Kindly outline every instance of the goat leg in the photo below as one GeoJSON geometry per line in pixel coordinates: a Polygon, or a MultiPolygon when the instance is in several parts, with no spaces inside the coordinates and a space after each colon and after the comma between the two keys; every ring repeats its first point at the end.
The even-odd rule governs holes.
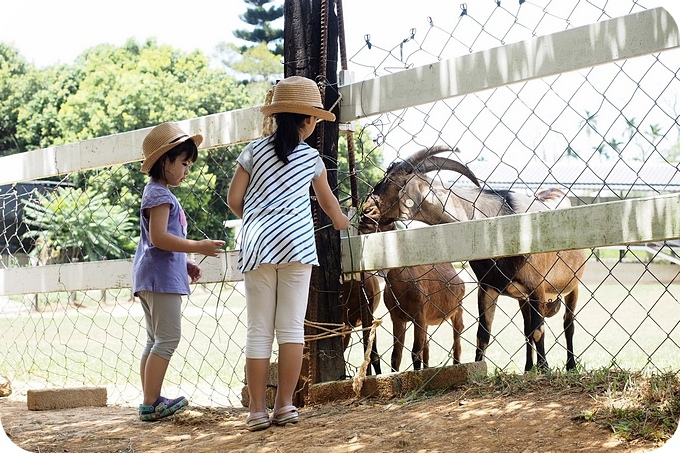
{"type": "MultiPolygon", "coordinates": [[[[428,368],[429,366],[429,338],[426,338],[422,353],[423,361],[423,368],[428,368]]],[[[427,336],[427,331],[425,331],[425,335],[427,336]]]]}
{"type": "Polygon", "coordinates": [[[461,356],[461,335],[464,328],[464,324],[461,316],[454,316],[451,318],[453,329],[453,354],[454,364],[459,364],[461,356]]]}
{"type": "MultiPolygon", "coordinates": [[[[369,306],[368,295],[366,292],[366,280],[364,275],[362,272],[359,292],[360,290],[359,304],[361,323],[363,329],[362,333],[363,347],[365,352],[367,350],[370,336],[370,331],[368,330],[372,325],[373,317],[369,306]]],[[[371,363],[373,363],[374,358],[372,349],[370,357],[371,359],[371,363]]],[[[371,375],[371,367],[369,366],[366,374],[371,375]]]]}
{"type": "Polygon", "coordinates": [[[370,362],[374,369],[376,375],[377,375],[381,374],[380,359],[380,357],[377,351],[377,335],[376,335],[373,342],[372,347],[370,358],[370,362]]]}
{"type": "Polygon", "coordinates": [[[406,322],[400,320],[395,317],[391,317],[393,324],[393,338],[394,336],[393,347],[391,357],[391,368],[392,372],[398,372],[400,365],[404,346],[406,326],[406,322]]]}
{"type": "Polygon", "coordinates": [[[413,370],[420,370],[422,365],[427,366],[427,359],[424,354],[427,340],[427,326],[423,317],[420,316],[413,320],[414,334],[414,339],[412,353],[413,370]]]}
{"type": "Polygon", "coordinates": [[[537,299],[532,297],[530,300],[531,310],[531,334],[533,342],[535,346],[537,359],[537,368],[542,371],[547,371],[549,367],[546,359],[544,342],[545,338],[545,330],[544,317],[540,310],[542,309],[543,299],[537,299]]]}
{"type": "Polygon", "coordinates": [[[578,297],[578,287],[576,287],[573,292],[565,296],[565,311],[563,324],[567,350],[567,357],[566,368],[568,371],[576,368],[576,364],[573,345],[573,339],[575,327],[574,324],[576,304],[578,297]]]}
{"type": "Polygon", "coordinates": [[[520,308],[523,319],[523,326],[525,338],[526,355],[525,368],[525,372],[530,371],[534,365],[533,351],[532,324],[532,311],[530,301],[527,299],[519,300],[520,308]]]}
{"type": "Polygon", "coordinates": [[[491,334],[491,329],[495,314],[497,300],[499,296],[499,292],[492,287],[479,285],[478,294],[478,308],[479,318],[477,334],[477,340],[475,361],[481,361],[485,360],[485,352],[490,342],[491,334]]]}

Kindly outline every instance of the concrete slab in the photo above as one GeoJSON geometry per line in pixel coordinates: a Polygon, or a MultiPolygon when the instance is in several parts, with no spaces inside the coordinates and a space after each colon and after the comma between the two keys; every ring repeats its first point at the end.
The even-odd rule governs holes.
{"type": "MultiPolygon", "coordinates": [[[[360,397],[367,398],[386,398],[403,397],[417,390],[429,391],[438,390],[444,390],[463,385],[475,376],[486,376],[487,372],[486,362],[474,362],[463,364],[413,371],[374,376],[366,376],[360,392],[360,397]]],[[[308,404],[323,404],[328,402],[356,398],[352,380],[319,383],[309,386],[308,399],[308,404]]]]}
{"type": "Polygon", "coordinates": [[[59,389],[27,390],[27,405],[29,410],[36,410],[34,411],[73,408],[91,406],[101,407],[107,405],[107,389],[103,387],[97,387],[93,388],[71,388],[59,389]]]}

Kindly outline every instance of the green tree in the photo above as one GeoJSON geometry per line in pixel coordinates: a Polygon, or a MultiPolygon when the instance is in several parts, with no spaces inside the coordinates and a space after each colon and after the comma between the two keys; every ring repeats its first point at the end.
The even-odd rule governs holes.
{"type": "Polygon", "coordinates": [[[653,152],[648,148],[656,149],[657,145],[663,140],[664,136],[660,127],[658,124],[650,124],[648,130],[641,132],[641,124],[638,123],[635,117],[626,118],[626,136],[630,143],[634,144],[639,149],[639,155],[633,156],[632,159],[638,161],[645,161],[648,156],[648,151],[653,152]],[[639,139],[646,136],[647,138],[639,139]]]}
{"type": "Polygon", "coordinates": [[[210,169],[207,163],[207,157],[203,152],[192,166],[184,184],[172,190],[180,201],[190,221],[188,235],[193,238],[201,238],[208,237],[216,239],[223,238],[225,234],[223,225],[223,221],[227,219],[229,211],[223,201],[213,202],[221,195],[216,193],[216,186],[218,178],[210,169]]]}
{"type": "MultiPolygon", "coordinates": [[[[208,58],[199,52],[185,53],[149,40],[142,44],[130,39],[124,46],[100,45],[84,51],[72,65],[55,65],[39,71],[27,64],[14,49],[4,45],[0,49],[0,119],[0,134],[1,152],[8,153],[59,145],[151,126],[166,121],[174,121],[237,109],[252,105],[246,86],[222,69],[210,67],[208,58]]],[[[224,236],[223,222],[231,213],[223,199],[224,194],[214,188],[228,188],[235,155],[216,151],[202,151],[185,187],[178,190],[196,238],[203,234],[212,237],[224,236]]],[[[94,205],[105,199],[115,212],[124,212],[126,216],[117,218],[123,225],[132,224],[132,229],[127,238],[137,236],[141,192],[148,177],[140,172],[138,162],[68,175],[78,192],[77,203],[87,204],[84,200],[88,195],[97,194],[94,205]]],[[[33,234],[51,249],[52,259],[90,259],[97,254],[108,259],[121,252],[114,250],[113,255],[99,251],[95,253],[78,245],[58,245],[66,231],[60,221],[40,223],[34,219],[33,234]]],[[[80,223],[75,221],[74,236],[87,233],[87,227],[80,231],[80,223]]],[[[102,223],[101,228],[116,230],[116,225],[102,223]]],[[[55,206],[47,199],[42,199],[48,210],[55,206]]]]}
{"type": "Polygon", "coordinates": [[[231,73],[234,77],[244,82],[249,98],[256,104],[263,104],[268,91],[275,82],[283,78],[283,66],[281,62],[282,57],[271,52],[264,42],[243,50],[232,43],[223,43],[217,45],[217,54],[220,61],[231,73]]]}
{"type": "MultiPolygon", "coordinates": [[[[142,46],[131,40],[121,47],[103,45],[92,48],[81,55],[76,63],[79,80],[77,90],[63,104],[57,116],[63,134],[53,142],[66,143],[147,127],[166,121],[174,121],[237,109],[250,104],[246,88],[222,70],[209,68],[208,59],[199,52],[185,54],[166,46],[159,46],[151,39],[142,46]]],[[[126,164],[70,176],[71,180],[81,189],[91,188],[113,200],[132,216],[136,226],[138,221],[141,191],[148,178],[139,171],[139,164],[126,164]]],[[[182,201],[188,216],[194,220],[196,229],[209,235],[222,234],[221,221],[227,217],[228,209],[224,203],[218,203],[209,199],[219,200],[220,195],[210,190],[218,180],[229,178],[219,169],[230,164],[221,162],[212,169],[197,163],[185,185],[190,186],[196,182],[191,176],[199,170],[205,183],[200,191],[197,186],[182,201]],[[214,208],[208,212],[201,210],[207,199],[214,208]]],[[[205,152],[200,152],[205,165],[205,152]]]]}
{"type": "Polygon", "coordinates": [[[283,30],[279,28],[274,28],[272,24],[275,21],[283,17],[283,4],[274,0],[244,0],[248,7],[245,13],[239,16],[242,21],[252,26],[250,29],[240,29],[233,32],[234,36],[240,39],[256,44],[265,43],[275,55],[283,55],[283,30]]]}
{"type": "Polygon", "coordinates": [[[680,162],[680,142],[673,145],[667,150],[666,155],[666,159],[670,162],[680,162]]]}
{"type": "MultiPolygon", "coordinates": [[[[592,148],[600,158],[608,159],[609,156],[606,145],[608,144],[605,139],[601,137],[597,127],[598,119],[598,113],[592,113],[585,109],[585,117],[579,124],[580,128],[585,128],[586,136],[589,140],[592,133],[594,133],[603,139],[600,143],[592,148]]],[[[568,150],[568,155],[576,156],[570,146],[568,150]]]]}
{"type": "Polygon", "coordinates": [[[64,130],[60,115],[61,107],[71,95],[77,92],[82,78],[82,72],[77,67],[64,65],[56,65],[37,72],[35,78],[35,89],[29,100],[19,107],[17,121],[17,134],[25,144],[25,150],[39,149],[48,147],[58,143],[63,143],[64,130]]]}
{"type": "Polygon", "coordinates": [[[26,150],[26,141],[17,130],[19,122],[19,114],[21,107],[27,103],[38,88],[36,81],[36,70],[22,58],[14,47],[0,43],[0,156],[12,154],[26,150]]]}
{"type": "Polygon", "coordinates": [[[210,68],[208,58],[198,51],[186,54],[167,46],[158,46],[154,40],[149,40],[143,46],[131,40],[121,47],[102,45],[90,49],[81,55],[76,63],[81,78],[77,91],[68,97],[60,109],[59,118],[63,133],[59,141],[65,143],[147,127],[166,121],[174,121],[237,109],[248,104],[247,92],[235,79],[224,72],[210,68]]]}
{"type": "Polygon", "coordinates": [[[244,0],[248,7],[246,13],[240,16],[241,20],[252,27],[246,30],[234,30],[234,36],[250,43],[242,46],[227,42],[220,42],[216,48],[216,58],[226,67],[230,70],[233,76],[243,81],[254,104],[262,104],[269,89],[277,80],[283,78],[284,69],[282,64],[283,44],[283,28],[275,28],[272,23],[283,17],[283,4],[278,0],[244,0]]]}
{"type": "MultiPolygon", "coordinates": [[[[374,185],[382,179],[385,173],[383,159],[383,154],[381,149],[377,147],[370,136],[369,132],[356,123],[356,133],[353,133],[356,174],[359,204],[363,201],[374,185]]],[[[338,197],[343,206],[351,206],[351,185],[350,180],[351,176],[349,170],[347,136],[341,133],[338,144],[338,178],[339,190],[338,197]]]]}

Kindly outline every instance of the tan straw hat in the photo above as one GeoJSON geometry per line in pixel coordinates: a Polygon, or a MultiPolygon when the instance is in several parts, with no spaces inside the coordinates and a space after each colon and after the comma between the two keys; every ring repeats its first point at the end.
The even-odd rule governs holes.
{"type": "Polygon", "coordinates": [[[198,134],[190,136],[175,124],[167,122],[154,127],[145,138],[143,141],[143,151],[145,158],[142,164],[141,171],[147,174],[159,158],[169,150],[189,139],[193,141],[197,147],[202,143],[203,139],[202,135],[198,134]]]}
{"type": "Polygon", "coordinates": [[[274,87],[274,91],[271,103],[261,107],[261,112],[266,116],[282,112],[295,113],[314,116],[321,119],[329,121],[335,121],[335,115],[329,111],[325,110],[321,98],[319,88],[313,80],[304,77],[296,76],[292,76],[279,81],[274,87]]]}

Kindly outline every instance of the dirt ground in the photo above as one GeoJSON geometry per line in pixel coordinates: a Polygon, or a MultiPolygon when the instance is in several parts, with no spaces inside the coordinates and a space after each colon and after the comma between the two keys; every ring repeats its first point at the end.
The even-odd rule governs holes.
{"type": "MultiPolygon", "coordinates": [[[[403,400],[355,400],[301,408],[299,424],[252,433],[244,429],[245,409],[187,407],[169,419],[151,423],[138,421],[135,408],[115,406],[47,411],[28,411],[25,399],[0,399],[0,419],[7,435],[12,442],[26,451],[45,453],[68,452],[104,452],[127,453],[184,451],[191,452],[449,452],[570,452],[579,451],[610,452],[646,452],[655,450],[660,446],[646,441],[625,442],[601,425],[583,420],[579,415],[593,409],[597,399],[586,392],[575,390],[556,391],[549,387],[510,396],[483,397],[470,390],[460,389],[407,402],[403,400]]],[[[0,440],[0,452],[9,452],[8,444],[0,440]]]]}

